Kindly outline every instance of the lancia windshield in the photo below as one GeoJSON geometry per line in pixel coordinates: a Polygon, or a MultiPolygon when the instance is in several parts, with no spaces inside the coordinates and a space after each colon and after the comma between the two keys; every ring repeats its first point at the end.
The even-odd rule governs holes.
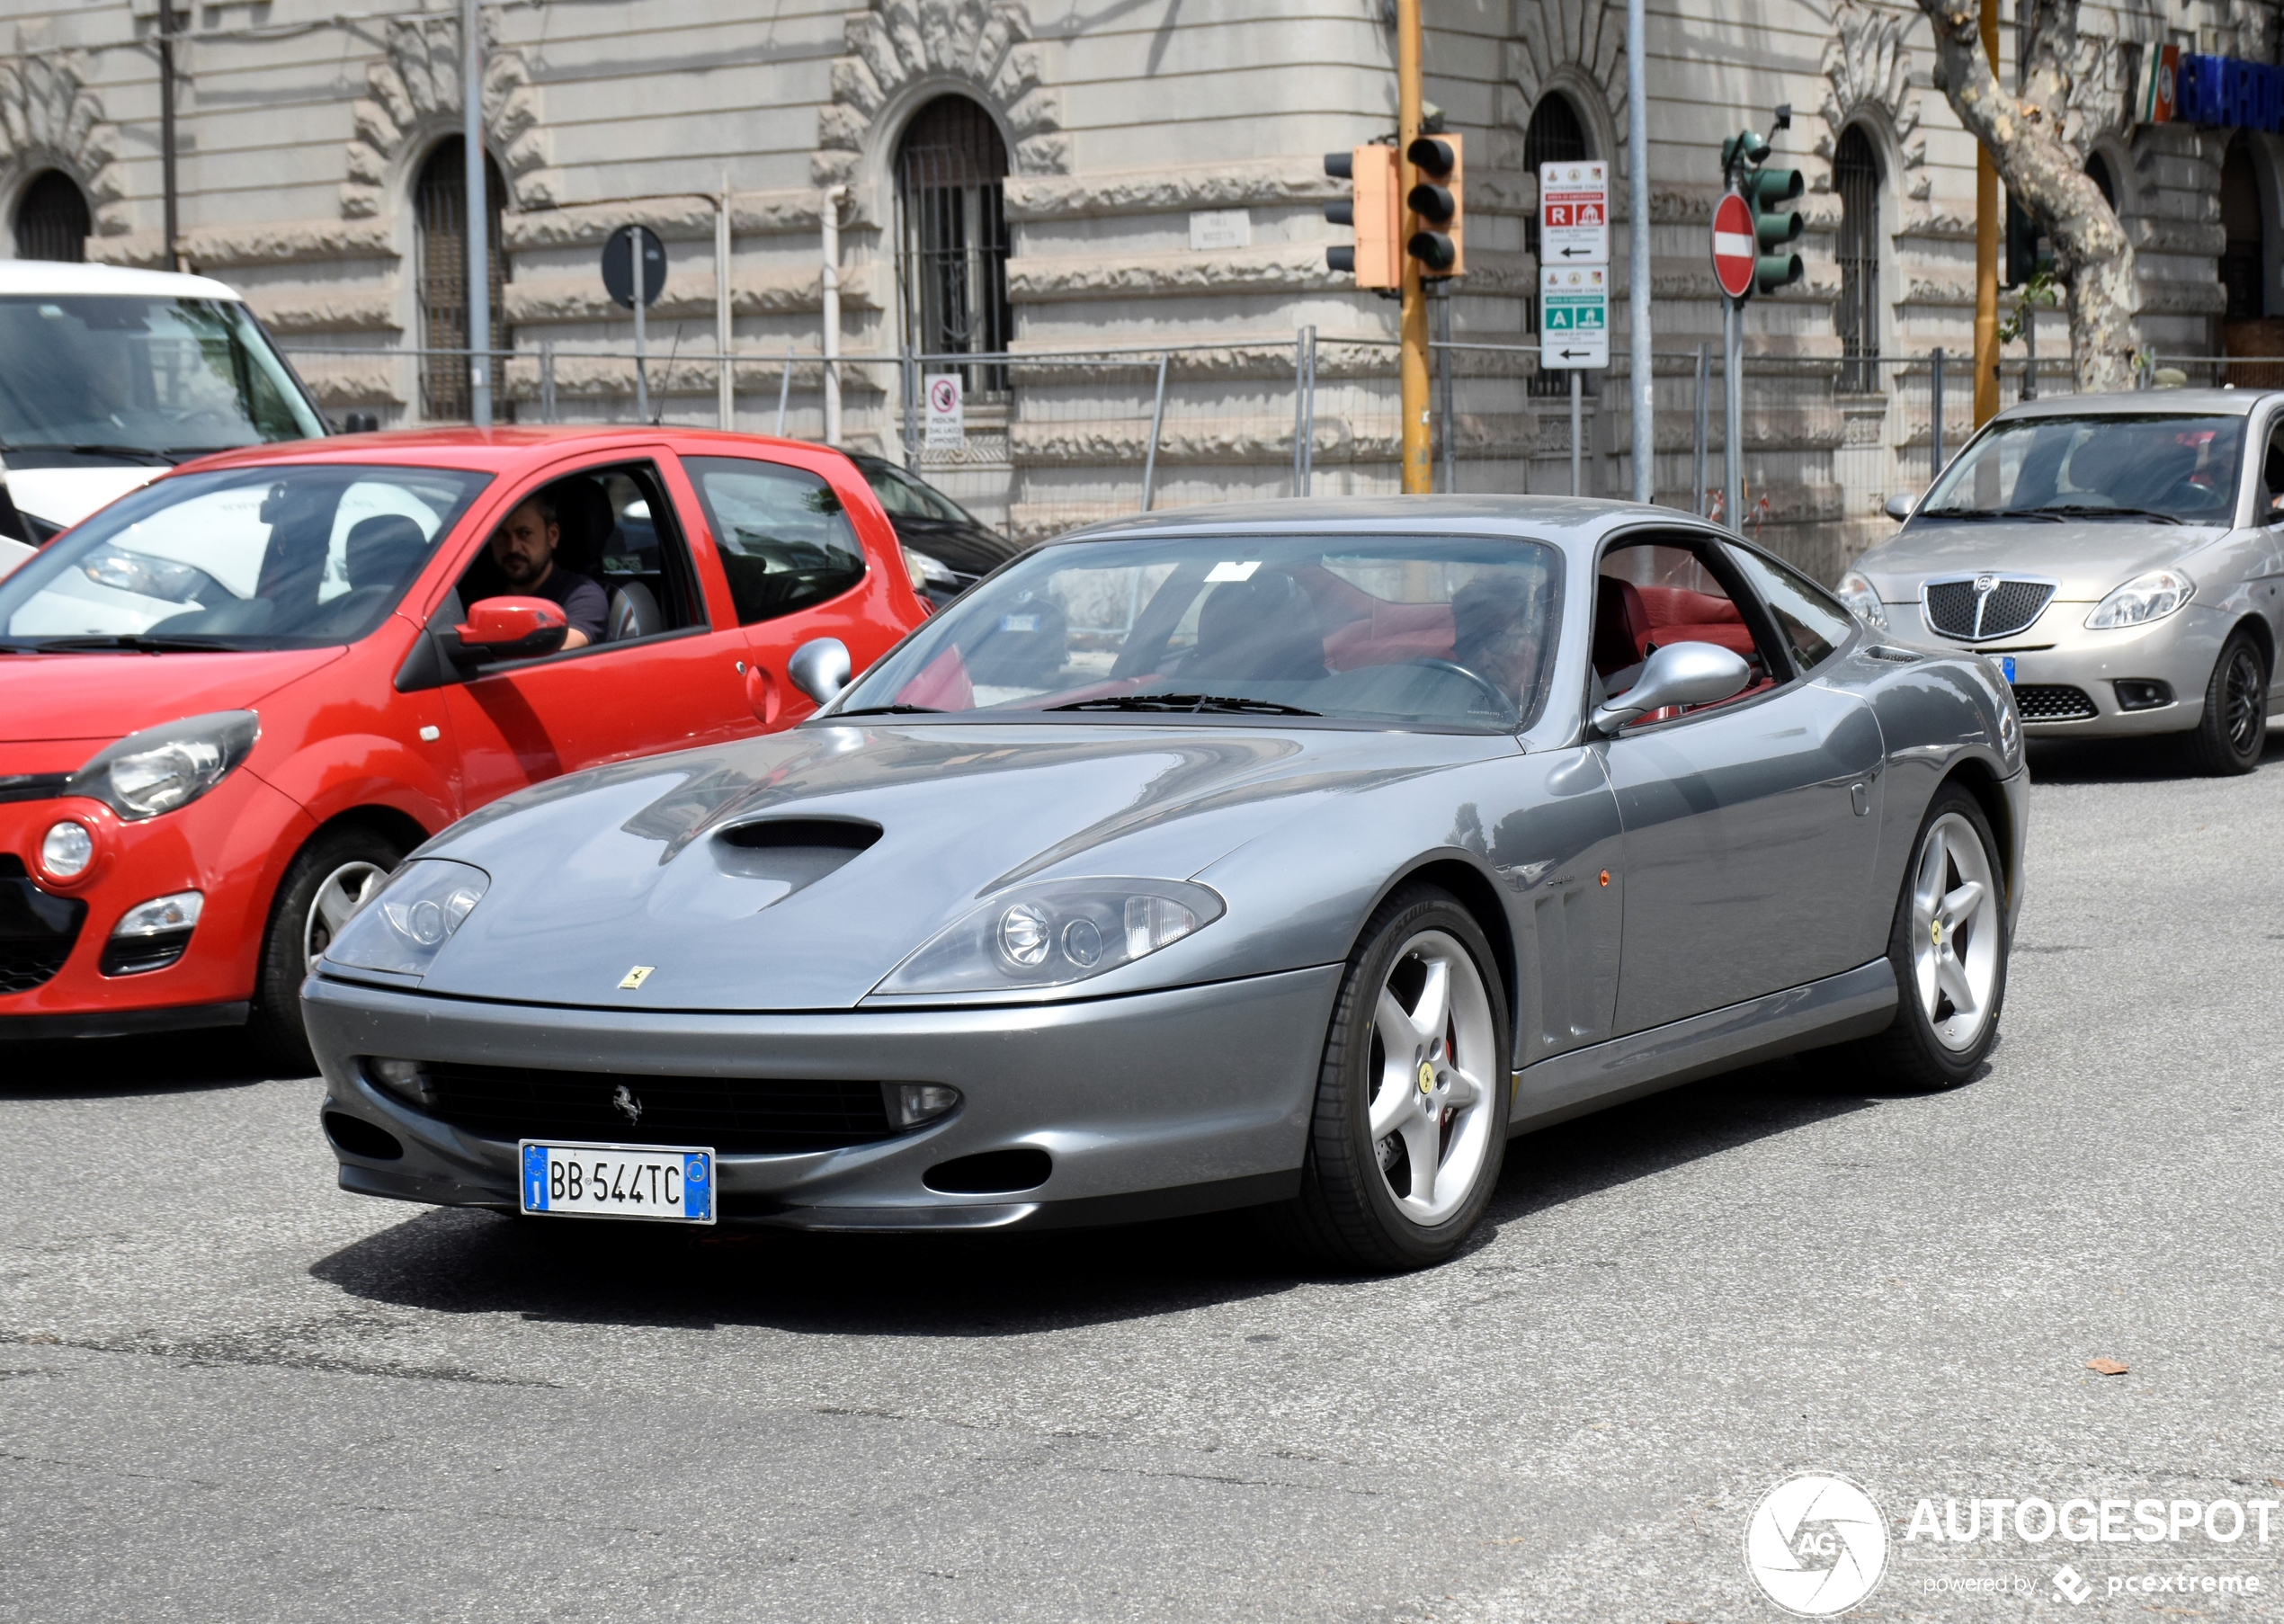
{"type": "Polygon", "coordinates": [[[490,475],[453,470],[378,466],[314,465],[182,474],[131,493],[60,537],[0,582],[0,646],[14,650],[124,647],[254,649],[317,647],[352,642],[371,631],[393,606],[490,475]]]}
{"type": "Polygon", "coordinates": [[[233,300],[105,295],[0,296],[0,454],[23,468],[76,459],[179,460],[205,451],[324,434],[325,425],[249,311],[233,300]]]}
{"type": "Polygon", "coordinates": [[[943,714],[966,718],[1164,722],[1193,718],[1322,718],[1353,724],[1510,732],[1534,718],[1542,702],[1559,611],[1559,554],[1546,544],[1493,537],[1249,535],[1072,542],[1043,548],[940,613],[828,708],[827,716],[943,714]]]}
{"type": "Polygon", "coordinates": [[[1913,521],[1969,522],[1997,518],[2058,522],[2084,519],[2202,524],[2232,523],[2245,421],[2242,416],[2154,414],[2036,416],[1997,424],[1969,445],[1931,492],[1913,521]]]}

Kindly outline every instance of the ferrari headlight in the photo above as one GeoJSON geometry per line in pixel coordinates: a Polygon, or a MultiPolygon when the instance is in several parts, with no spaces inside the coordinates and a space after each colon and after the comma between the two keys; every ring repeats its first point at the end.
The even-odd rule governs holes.
{"type": "Polygon", "coordinates": [[[1107,972],[1173,943],[1210,924],[1227,910],[1223,899],[1208,887],[1190,882],[1137,879],[1088,879],[1041,882],[1017,888],[973,909],[913,954],[879,986],[881,994],[955,994],[1066,985],[1107,972]]]}
{"type": "Polygon", "coordinates": [[[2116,588],[2095,607],[2084,623],[2089,629],[2118,629],[2146,624],[2167,617],[2190,602],[2195,590],[2194,582],[2181,571],[2160,568],[2145,574],[2116,588]]]}
{"type": "Polygon", "coordinates": [[[425,973],[442,949],[487,891],[491,877],[473,865],[441,859],[421,859],[401,869],[372,900],[352,915],[325,950],[325,959],[343,967],[418,976],[425,973]]]}
{"type": "Polygon", "coordinates": [[[1833,590],[1835,593],[1847,607],[1870,626],[1885,630],[1888,624],[1878,593],[1866,576],[1859,572],[1851,570],[1842,576],[1833,590]]]}
{"type": "Polygon", "coordinates": [[[199,715],[129,736],[96,754],[72,777],[70,791],[103,800],[124,819],[139,820],[172,811],[204,795],[245,759],[259,736],[259,718],[251,709],[199,715]]]}

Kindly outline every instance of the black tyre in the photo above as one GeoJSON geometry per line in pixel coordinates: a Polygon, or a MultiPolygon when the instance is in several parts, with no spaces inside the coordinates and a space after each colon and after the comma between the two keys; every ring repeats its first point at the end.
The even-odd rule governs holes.
{"type": "Polygon", "coordinates": [[[1940,790],[1923,818],[1892,922],[1888,950],[1900,995],[1893,1022],[1885,1031],[1851,1047],[1879,1079],[1892,1085],[1923,1091],[1950,1089],[1969,1080],[1996,1041],[2010,950],[2003,864],[1987,818],[1972,795],[1954,783],[1940,790]]]}
{"type": "Polygon", "coordinates": [[[2266,742],[2270,673],[2260,645],[2248,629],[2239,628],[2225,643],[2209,681],[2199,724],[2185,736],[2190,756],[2197,771],[2209,776],[2238,775],[2253,772],[2260,762],[2266,742]]]}
{"type": "Polygon", "coordinates": [[[295,858],[278,890],[265,930],[247,1031],[264,1057],[290,1075],[308,1075],[317,1070],[301,1014],[299,991],[311,963],[347,918],[401,861],[405,852],[392,840],[374,830],[352,825],[321,831],[295,858]]]}
{"type": "Polygon", "coordinates": [[[1503,1168],[1511,1089],[1507,1009],[1494,954],[1475,919],[1447,892],[1420,885],[1403,889],[1376,910],[1349,961],[1326,1039],[1298,1196],[1282,1211],[1288,1235],[1318,1259],[1349,1270],[1400,1271],[1439,1263],[1458,1249],[1483,1215],[1503,1168]]]}

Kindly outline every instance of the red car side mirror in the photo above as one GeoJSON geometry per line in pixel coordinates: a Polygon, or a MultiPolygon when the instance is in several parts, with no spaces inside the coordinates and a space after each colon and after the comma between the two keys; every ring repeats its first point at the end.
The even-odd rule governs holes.
{"type": "Polygon", "coordinates": [[[567,638],[567,620],[561,606],[549,600],[531,597],[502,596],[479,601],[468,608],[467,622],[455,628],[462,653],[474,661],[486,662],[535,657],[558,651],[567,638]]]}

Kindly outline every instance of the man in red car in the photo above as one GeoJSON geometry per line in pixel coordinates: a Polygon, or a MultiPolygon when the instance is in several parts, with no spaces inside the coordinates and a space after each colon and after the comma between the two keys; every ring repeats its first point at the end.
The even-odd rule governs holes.
{"type": "Polygon", "coordinates": [[[564,648],[574,649],[602,640],[608,611],[606,597],[600,584],[589,576],[555,563],[561,537],[559,516],[551,496],[543,491],[517,506],[492,536],[488,548],[490,558],[513,594],[542,598],[562,606],[569,627],[564,648]]]}

